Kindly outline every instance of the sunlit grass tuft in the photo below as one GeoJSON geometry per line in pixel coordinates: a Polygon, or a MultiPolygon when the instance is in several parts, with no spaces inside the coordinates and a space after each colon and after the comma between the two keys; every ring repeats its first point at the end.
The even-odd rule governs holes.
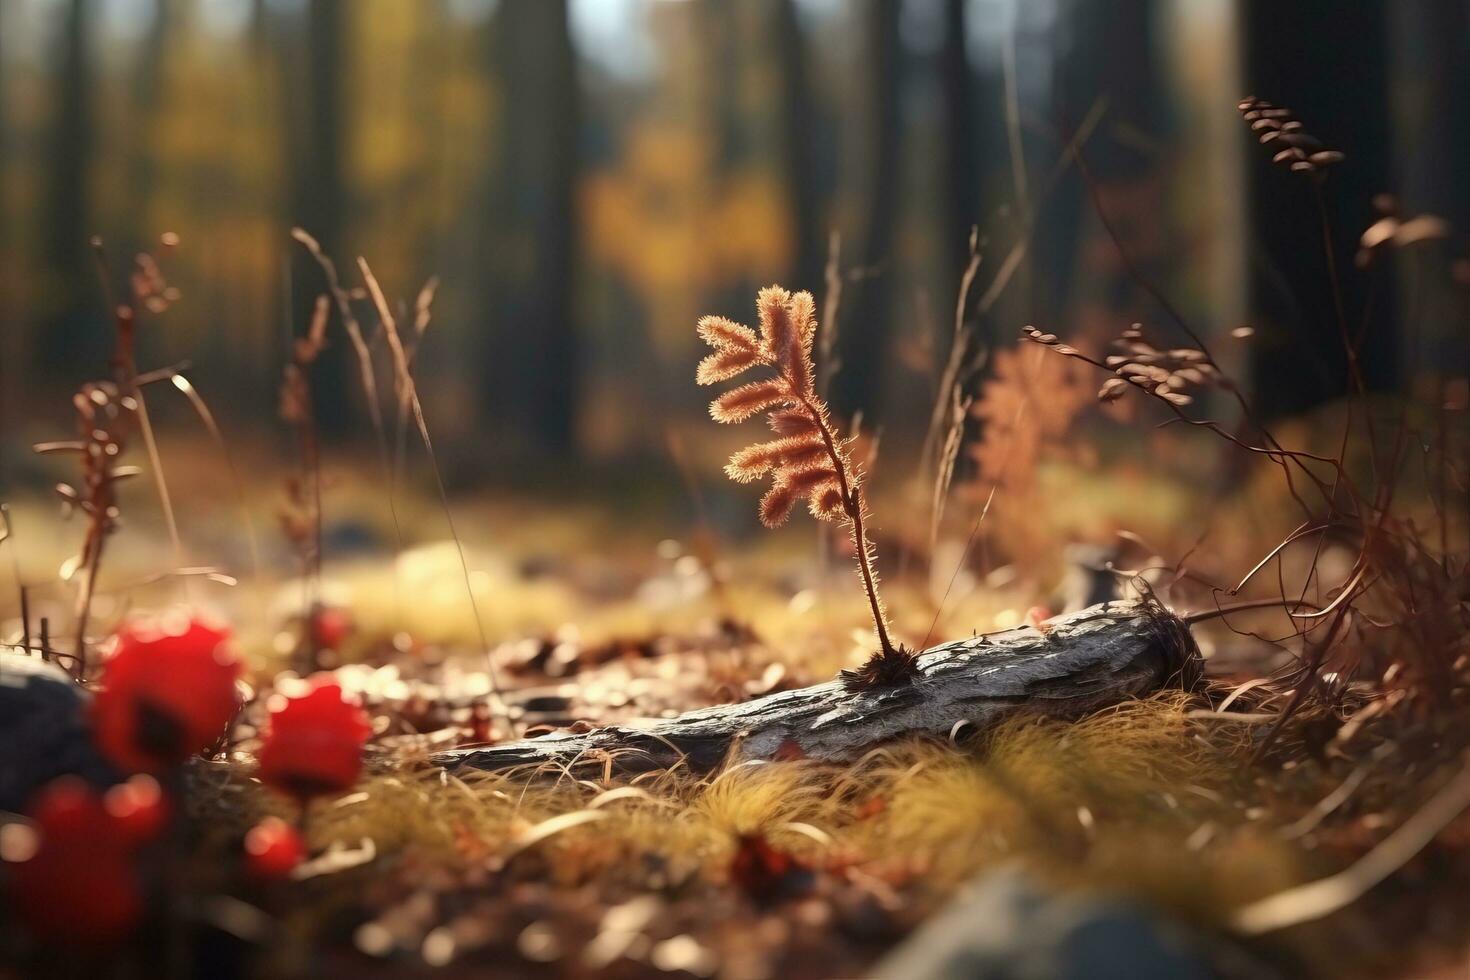
{"type": "Polygon", "coordinates": [[[315,847],[373,840],[380,859],[398,855],[453,870],[503,867],[532,851],[551,878],[564,883],[609,880],[647,889],[680,880],[727,881],[730,857],[742,835],[757,835],[834,875],[853,867],[901,887],[917,884],[916,901],[936,901],[987,868],[1018,864],[1061,885],[1135,895],[1207,925],[1219,924],[1239,905],[1300,880],[1308,873],[1271,829],[1247,820],[1238,751],[1227,742],[1203,739],[1187,715],[1191,701],[1172,693],[1125,704],[1074,724],[1022,718],[1003,725],[966,751],[923,739],[893,743],[845,767],[804,761],[736,765],[702,778],[676,770],[616,786],[548,774],[448,774],[429,768],[371,777],[353,794],[313,811],[310,827],[315,847]]]}

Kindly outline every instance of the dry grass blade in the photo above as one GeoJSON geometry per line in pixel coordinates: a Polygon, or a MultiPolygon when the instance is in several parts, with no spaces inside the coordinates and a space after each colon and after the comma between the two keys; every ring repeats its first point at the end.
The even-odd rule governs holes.
{"type": "Polygon", "coordinates": [[[173,386],[187,398],[222,456],[236,492],[237,502],[247,534],[247,541],[251,557],[253,578],[257,581],[262,581],[262,568],[257,531],[249,503],[245,485],[236,466],[228,445],[214,415],[201,395],[187,377],[180,373],[171,375],[170,380],[173,386]]]}
{"type": "Polygon", "coordinates": [[[610,814],[603,810],[593,809],[583,809],[551,817],[540,822],[518,837],[507,854],[507,859],[528,849],[560,833],[588,824],[608,819],[610,814]]]}
{"type": "Polygon", "coordinates": [[[1470,769],[1464,769],[1439,790],[1426,804],[1366,855],[1347,869],[1327,878],[1286,890],[1240,909],[1233,917],[1233,926],[1245,934],[1256,935],[1271,932],[1323,918],[1350,905],[1402,867],[1470,806],[1470,769]]]}
{"type": "MultiPolygon", "coordinates": [[[[325,333],[330,313],[330,299],[319,294],[305,336],[290,335],[289,357],[283,369],[279,396],[279,416],[296,433],[298,472],[286,481],[287,501],[280,515],[281,524],[301,563],[302,607],[307,616],[313,615],[320,583],[323,552],[322,487],[319,440],[313,406],[310,373],[325,344],[325,333]]],[[[304,668],[314,667],[315,653],[304,645],[301,654],[304,668]]]]}
{"type": "Polygon", "coordinates": [[[474,590],[472,577],[462,539],[456,527],[453,512],[411,370],[407,353],[399,335],[395,319],[381,287],[365,259],[358,257],[359,268],[380,317],[394,361],[396,381],[400,402],[409,406],[431,467],[440,503],[452,538],[455,544],[467,596],[475,622],[493,698],[502,717],[509,718],[503,700],[487,632],[474,590]]]}
{"type": "Polygon", "coordinates": [[[387,438],[371,350],[365,338],[358,319],[352,308],[350,297],[341,284],[334,261],[324,253],[318,241],[302,228],[292,228],[292,237],[306,249],[322,270],[358,363],[360,380],[373,430],[383,477],[388,482],[387,498],[395,536],[395,562],[403,547],[402,533],[396,502],[396,487],[390,462],[387,438]]]}
{"type": "Polygon", "coordinates": [[[978,227],[972,227],[969,240],[969,258],[962,276],[956,303],[950,349],[940,377],[915,481],[920,481],[933,469],[930,517],[929,551],[932,556],[935,549],[944,506],[962,440],[965,415],[970,399],[965,393],[968,377],[976,373],[975,327],[965,319],[970,292],[981,264],[978,227]]]}
{"type": "Polygon", "coordinates": [[[935,552],[944,515],[945,507],[964,437],[964,425],[973,404],[973,397],[965,395],[956,387],[952,392],[950,415],[946,428],[944,441],[939,455],[930,508],[929,550],[931,555],[935,552]]]}
{"type": "Polygon", "coordinates": [[[155,487],[158,494],[168,536],[176,564],[182,566],[187,565],[183,546],[158,444],[153,430],[143,394],[134,377],[132,387],[140,433],[154,478],[155,487]]]}

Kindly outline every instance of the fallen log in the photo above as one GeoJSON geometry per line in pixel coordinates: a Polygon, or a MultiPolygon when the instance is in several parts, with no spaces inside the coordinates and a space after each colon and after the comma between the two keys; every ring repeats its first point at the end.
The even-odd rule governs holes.
{"type": "Polygon", "coordinates": [[[628,774],[667,768],[681,762],[696,771],[709,771],[727,759],[811,758],[834,761],[851,760],[877,743],[907,734],[949,735],[962,721],[982,731],[1018,711],[1069,719],[1167,687],[1192,687],[1201,677],[1201,659],[1186,623],[1155,602],[1120,600],[1094,606],[1034,628],[1029,626],[942,644],[921,653],[918,674],[909,683],[851,691],[839,680],[735,703],[695,710],[642,727],[607,726],[582,733],[559,733],[491,746],[454,750],[434,757],[442,767],[502,770],[520,767],[588,768],[628,774]]]}

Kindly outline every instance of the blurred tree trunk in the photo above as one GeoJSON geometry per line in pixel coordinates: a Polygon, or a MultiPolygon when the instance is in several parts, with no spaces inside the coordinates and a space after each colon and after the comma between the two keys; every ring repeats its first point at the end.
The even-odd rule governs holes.
{"type": "Polygon", "coordinates": [[[148,227],[149,207],[157,175],[154,140],[154,123],[160,112],[165,83],[167,55],[181,12],[179,0],[157,0],[152,23],[138,56],[131,93],[131,118],[127,193],[128,197],[122,234],[146,250],[154,233],[162,230],[148,227]]]}
{"type": "Polygon", "coordinates": [[[269,0],[250,0],[250,12],[248,34],[249,42],[257,56],[262,55],[269,48],[271,41],[271,31],[269,5],[269,0]]]}
{"type": "MultiPolygon", "coordinates": [[[[1349,334],[1356,336],[1363,327],[1369,298],[1368,277],[1355,274],[1352,262],[1358,236],[1373,219],[1372,197],[1392,187],[1386,9],[1382,0],[1359,0],[1346,4],[1329,0],[1247,0],[1242,7],[1245,88],[1252,94],[1295,110],[1306,130],[1347,155],[1322,186],[1349,334]]],[[[1253,396],[1259,411],[1267,417],[1295,414],[1350,391],[1349,378],[1314,194],[1310,183],[1269,163],[1271,154],[1242,126],[1242,138],[1251,142],[1247,159],[1251,216],[1251,312],[1258,331],[1252,350],[1253,396]]],[[[1362,369],[1369,388],[1391,387],[1398,373],[1392,283],[1384,271],[1373,287],[1371,319],[1359,352],[1362,369]]]]}
{"type": "Polygon", "coordinates": [[[861,158],[864,171],[859,184],[862,217],[851,258],[870,273],[850,288],[843,302],[843,321],[839,334],[839,365],[834,381],[834,403],[839,413],[847,417],[863,409],[870,424],[882,407],[882,386],[889,345],[892,288],[896,267],[893,249],[900,190],[900,90],[902,75],[898,0],[868,0],[863,8],[864,56],[858,63],[868,107],[861,158]]]}
{"type": "Polygon", "coordinates": [[[1453,228],[1452,246],[1433,243],[1403,250],[1396,265],[1403,282],[1402,324],[1404,364],[1407,378],[1463,376],[1467,369],[1466,309],[1448,268],[1451,256],[1462,254],[1470,229],[1470,124],[1470,3],[1441,0],[1401,0],[1391,6],[1394,46],[1396,108],[1393,141],[1403,217],[1429,213],[1445,218],[1453,228]]]}
{"type": "MultiPolygon", "coordinates": [[[[948,191],[942,255],[948,267],[954,268],[947,278],[957,284],[968,253],[970,229],[982,223],[981,189],[983,178],[978,152],[980,127],[975,108],[974,75],[967,56],[966,0],[945,0],[945,33],[939,57],[939,75],[944,104],[948,191]]],[[[939,309],[947,309],[946,303],[954,296],[953,290],[949,296],[940,297],[939,309]]]]}
{"type": "MultiPolygon", "coordinates": [[[[741,112],[742,88],[750,78],[741,35],[741,7],[724,0],[698,0],[692,4],[695,27],[694,44],[705,64],[721,65],[719,72],[700,72],[692,108],[699,114],[691,125],[708,133],[713,150],[708,165],[697,178],[703,181],[706,194],[712,201],[727,193],[748,163],[750,139],[744,128],[741,112]]],[[[738,309],[765,282],[755,283],[737,272],[716,283],[708,283],[703,290],[705,302],[715,309],[738,309]]]]}
{"type": "Polygon", "coordinates": [[[793,238],[792,266],[787,276],[788,288],[821,292],[825,255],[825,241],[820,226],[821,207],[813,148],[815,119],[808,68],[809,52],[802,31],[794,0],[776,0],[774,40],[780,83],[780,105],[785,171],[793,238]]]}
{"type": "Polygon", "coordinates": [[[503,82],[500,139],[503,161],[492,195],[502,273],[493,278],[484,308],[488,332],[484,407],[493,421],[519,428],[508,433],[513,442],[533,442],[536,450],[564,454],[575,447],[579,386],[579,368],[575,318],[579,99],[576,57],[571,41],[566,0],[504,0],[492,31],[492,57],[503,82]]]}
{"type": "Polygon", "coordinates": [[[61,15],[60,44],[53,77],[54,104],[46,163],[42,248],[45,277],[41,299],[47,325],[41,332],[38,356],[44,373],[64,375],[68,381],[78,381],[99,371],[110,348],[88,244],[91,235],[88,186],[88,171],[94,149],[92,71],[89,43],[92,8],[89,0],[68,0],[61,15]]]}
{"type": "MultiPolygon", "coordinates": [[[[27,383],[18,376],[15,364],[29,364],[29,331],[18,331],[12,326],[7,333],[5,358],[0,358],[0,432],[12,431],[21,406],[29,402],[29,392],[20,390],[27,383]]],[[[0,324],[17,324],[15,312],[19,306],[18,257],[14,252],[15,243],[14,220],[0,221],[0,263],[12,273],[0,278],[0,324]]],[[[11,214],[10,180],[11,166],[7,105],[8,88],[3,46],[0,44],[0,214],[11,214]]],[[[0,495],[10,491],[11,456],[19,454],[12,446],[14,439],[0,440],[0,495]]],[[[4,38],[8,18],[4,4],[0,2],[0,38],[4,38]]]]}
{"type": "MultiPolygon", "coordinates": [[[[290,48],[296,55],[284,74],[282,121],[287,136],[290,221],[316,238],[326,253],[334,259],[344,283],[356,281],[355,256],[344,252],[347,191],[343,157],[346,141],[346,106],[342,95],[346,59],[345,44],[349,29],[348,0],[309,0],[305,13],[305,29],[290,48]]],[[[352,414],[351,378],[356,378],[351,347],[339,324],[328,332],[329,345],[316,364],[312,380],[318,423],[328,433],[340,433],[348,427],[352,414]]],[[[291,244],[292,316],[297,332],[306,329],[316,297],[327,289],[321,272],[308,254],[291,244]]]]}
{"type": "Polygon", "coordinates": [[[1156,37],[1159,5],[1155,0],[1080,0],[1067,8],[1060,33],[1071,40],[1056,64],[1054,96],[1059,126],[1053,152],[1061,151],[1101,99],[1104,109],[1101,125],[1083,149],[1086,168],[1070,167],[1065,185],[1038,215],[1038,259],[1042,272],[1039,295],[1030,297],[1050,319],[1072,315],[1110,334],[1132,317],[1161,321],[1162,312],[1147,301],[1097,217],[1101,207],[1134,264],[1153,282],[1167,286],[1169,255],[1160,158],[1168,122],[1167,91],[1156,37]],[[1089,247],[1099,237],[1100,248],[1089,247]]]}
{"type": "MultiPolygon", "coordinates": [[[[7,102],[8,89],[7,64],[4,57],[3,45],[0,45],[0,209],[9,205],[10,155],[10,143],[8,126],[9,118],[7,102]]],[[[0,223],[0,248],[9,244],[13,222],[0,223]]],[[[8,18],[5,9],[4,4],[0,4],[0,38],[4,38],[8,18]]]]}

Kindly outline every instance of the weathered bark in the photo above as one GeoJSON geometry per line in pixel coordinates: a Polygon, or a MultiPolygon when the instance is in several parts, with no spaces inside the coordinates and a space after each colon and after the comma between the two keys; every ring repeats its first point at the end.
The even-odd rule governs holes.
{"type": "Polygon", "coordinates": [[[559,734],[484,748],[456,750],[435,758],[442,766],[500,770],[524,766],[585,766],[627,773],[666,768],[682,761],[694,770],[709,770],[729,757],[741,760],[804,757],[833,761],[852,759],[876,743],[909,734],[947,735],[962,721],[983,730],[1020,711],[1069,719],[1168,686],[1191,686],[1200,678],[1199,656],[1186,624],[1160,608],[1130,600],[1095,606],[1052,622],[1047,635],[1028,627],[956,641],[931,648],[919,657],[920,675],[911,684],[849,692],[840,681],[772,694],[752,701],[700,709],[642,728],[608,727],[581,734],[559,734]]]}

